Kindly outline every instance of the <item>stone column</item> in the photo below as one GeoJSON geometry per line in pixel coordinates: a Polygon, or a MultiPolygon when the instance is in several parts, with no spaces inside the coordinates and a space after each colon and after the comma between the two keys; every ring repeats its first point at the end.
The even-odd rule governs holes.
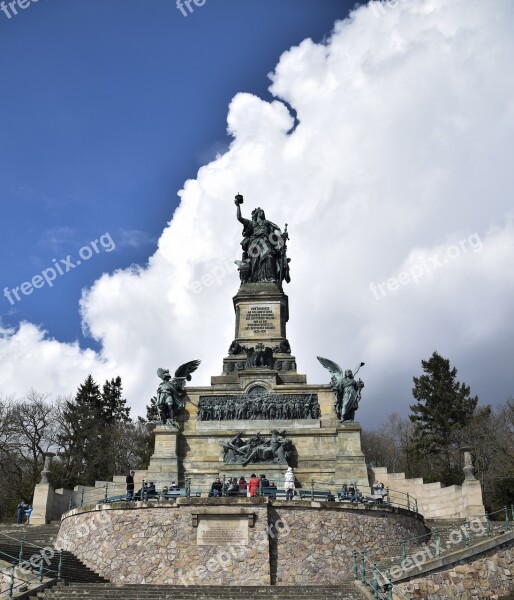
{"type": "Polygon", "coordinates": [[[177,450],[178,438],[180,433],[177,427],[173,425],[157,425],[154,431],[155,438],[154,453],[150,460],[147,477],[148,481],[153,481],[158,489],[164,485],[169,485],[174,480],[178,480],[179,470],[177,450]]]}
{"type": "Polygon", "coordinates": [[[463,469],[465,476],[465,481],[472,481],[476,480],[475,475],[475,469],[472,460],[471,447],[465,446],[460,449],[463,453],[464,461],[464,465],[463,469]]]}
{"type": "Polygon", "coordinates": [[[52,459],[56,454],[49,452],[44,453],[44,465],[41,474],[41,482],[35,486],[32,506],[33,510],[30,521],[33,525],[42,525],[51,523],[53,509],[54,497],[55,492],[49,482],[48,476],[51,470],[52,459]]]}
{"type": "Polygon", "coordinates": [[[288,297],[275,283],[261,283],[257,284],[243,284],[233,300],[236,317],[235,338],[241,345],[252,346],[260,342],[267,346],[273,346],[286,339],[286,324],[289,318],[288,307],[288,297]]]}
{"type": "Polygon", "coordinates": [[[367,467],[364,454],[361,449],[361,432],[362,428],[359,422],[347,422],[339,424],[336,431],[337,435],[336,444],[335,483],[339,485],[343,483],[356,483],[362,493],[369,494],[369,483],[367,467]]]}
{"type": "Polygon", "coordinates": [[[463,453],[464,463],[463,469],[465,478],[462,485],[463,503],[463,510],[460,516],[464,518],[470,518],[477,515],[483,515],[485,512],[481,485],[475,476],[475,469],[472,460],[471,447],[464,446],[460,449],[463,453]]]}
{"type": "Polygon", "coordinates": [[[45,452],[44,455],[44,464],[43,469],[41,473],[41,479],[40,484],[49,484],[48,477],[51,471],[52,460],[56,453],[49,452],[45,452]]]}

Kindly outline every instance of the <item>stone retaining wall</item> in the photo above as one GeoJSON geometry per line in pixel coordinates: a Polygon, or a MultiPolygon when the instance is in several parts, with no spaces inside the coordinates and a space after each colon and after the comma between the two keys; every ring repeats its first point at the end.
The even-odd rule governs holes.
{"type": "Polygon", "coordinates": [[[354,549],[364,549],[371,560],[383,557],[386,545],[396,540],[422,536],[426,531],[423,521],[406,515],[405,511],[367,510],[347,508],[331,508],[327,502],[311,507],[277,504],[270,508],[270,522],[280,519],[288,524],[288,530],[279,530],[275,540],[271,540],[272,566],[276,563],[276,585],[307,585],[318,584],[335,585],[352,578],[354,562],[353,555],[354,549]]]}
{"type": "Polygon", "coordinates": [[[338,584],[353,577],[353,548],[376,549],[379,554],[383,546],[392,540],[422,535],[425,531],[423,520],[404,511],[372,508],[366,510],[334,503],[296,502],[271,504],[266,498],[184,499],[175,502],[116,504],[72,510],[64,515],[56,546],[71,551],[89,567],[113,582],[194,585],[283,585],[338,584]],[[237,510],[237,506],[255,515],[254,526],[248,528],[249,546],[198,546],[194,514],[216,510],[237,510]]]}
{"type": "Polygon", "coordinates": [[[404,583],[397,584],[400,589],[409,597],[419,600],[474,600],[478,598],[495,600],[513,590],[514,552],[514,539],[500,547],[492,549],[479,555],[476,560],[461,561],[450,568],[442,569],[404,583]]]}

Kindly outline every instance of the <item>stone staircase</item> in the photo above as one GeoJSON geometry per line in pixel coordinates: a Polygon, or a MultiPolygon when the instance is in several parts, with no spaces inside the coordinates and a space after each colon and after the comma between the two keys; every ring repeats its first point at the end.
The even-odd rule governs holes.
{"type": "Polygon", "coordinates": [[[38,526],[34,525],[0,525],[0,542],[4,534],[18,539],[24,539],[28,542],[41,546],[52,546],[58,534],[60,523],[54,523],[49,525],[42,525],[38,526]]]}
{"type": "Polygon", "coordinates": [[[238,586],[229,587],[191,586],[185,587],[158,585],[152,585],[78,584],[64,585],[60,584],[50,590],[38,593],[33,599],[64,600],[181,600],[361,600],[365,597],[349,582],[340,586],[274,587],[265,586],[253,587],[238,586]]]}
{"type": "MultiPolygon", "coordinates": [[[[54,525],[30,526],[6,526],[0,527],[0,559],[10,562],[7,557],[15,557],[14,564],[18,564],[20,556],[20,544],[18,540],[25,539],[21,556],[23,561],[29,561],[33,557],[41,557],[41,547],[52,549],[59,530],[59,524],[54,525]]],[[[71,552],[63,551],[62,556],[62,566],[61,575],[66,582],[81,583],[107,583],[107,580],[87,567],[71,552]]],[[[44,569],[49,569],[57,575],[60,557],[58,551],[46,552],[42,555],[47,559],[43,562],[44,569]]],[[[33,571],[35,575],[39,572],[35,567],[33,571]]]]}
{"type": "MultiPolygon", "coordinates": [[[[485,521],[481,523],[480,531],[482,535],[478,535],[478,528],[468,534],[468,540],[464,534],[464,519],[457,519],[444,521],[434,520],[426,521],[431,531],[414,542],[407,542],[406,547],[406,558],[412,557],[417,554],[417,560],[422,561],[424,552],[426,561],[431,560],[437,557],[436,546],[436,529],[439,541],[439,556],[444,556],[494,537],[504,534],[507,530],[504,522],[491,522],[490,532],[487,531],[485,521]]],[[[394,566],[400,567],[403,559],[400,540],[395,547],[384,549],[383,556],[375,563],[378,570],[383,573],[387,572],[394,566]]],[[[469,523],[467,530],[469,532],[469,523]]]]}

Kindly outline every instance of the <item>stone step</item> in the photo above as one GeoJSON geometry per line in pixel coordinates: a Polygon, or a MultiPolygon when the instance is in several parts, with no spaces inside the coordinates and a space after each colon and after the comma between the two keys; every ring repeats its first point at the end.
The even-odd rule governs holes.
{"type": "Polygon", "coordinates": [[[345,598],[360,598],[354,591],[342,590],[332,595],[322,591],[315,592],[309,591],[308,595],[302,595],[296,591],[288,593],[282,591],[271,593],[254,590],[249,590],[243,593],[233,594],[218,590],[198,591],[187,594],[174,590],[164,588],[160,590],[138,590],[128,591],[123,589],[101,592],[92,588],[87,590],[63,592],[57,591],[50,591],[38,594],[38,598],[69,599],[74,598],[91,597],[96,600],[125,598],[129,599],[133,598],[138,600],[156,598],[173,598],[180,600],[196,599],[203,597],[212,600],[216,599],[247,600],[252,597],[258,598],[279,599],[277,598],[296,600],[304,598],[310,600],[316,599],[323,600],[339,600],[345,598]]]}
{"type": "Polygon", "coordinates": [[[14,538],[18,540],[24,539],[28,542],[34,543],[43,546],[52,545],[57,537],[60,526],[60,524],[54,524],[52,525],[43,525],[39,526],[25,525],[4,525],[0,526],[0,540],[7,540],[7,536],[14,538]]]}
{"type": "Polygon", "coordinates": [[[361,600],[363,596],[353,587],[353,583],[349,582],[338,586],[307,586],[303,587],[281,586],[235,586],[231,587],[195,586],[182,587],[167,585],[117,585],[113,584],[85,585],[72,584],[67,586],[59,585],[50,590],[38,593],[34,598],[52,600],[101,600],[105,599],[141,600],[255,600],[262,599],[275,600],[361,600]]]}
{"type": "MultiPolygon", "coordinates": [[[[64,550],[62,556],[61,574],[63,579],[68,582],[99,583],[107,583],[108,581],[86,566],[73,554],[64,550]]],[[[32,570],[36,575],[42,556],[43,558],[43,568],[52,570],[56,577],[58,571],[60,558],[58,551],[53,555],[46,553],[41,555],[41,548],[25,545],[22,552],[22,561],[30,561],[32,558],[34,567],[32,570]]],[[[0,539],[0,557],[4,560],[18,565],[20,556],[20,546],[7,544],[0,539]],[[10,556],[13,560],[8,560],[10,556]]],[[[11,541],[12,544],[16,543],[11,541]]]]}

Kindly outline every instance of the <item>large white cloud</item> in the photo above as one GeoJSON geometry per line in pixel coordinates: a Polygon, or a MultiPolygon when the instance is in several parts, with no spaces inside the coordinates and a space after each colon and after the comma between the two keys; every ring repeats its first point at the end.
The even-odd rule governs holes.
{"type": "Polygon", "coordinates": [[[104,275],[83,297],[81,306],[86,330],[103,344],[101,357],[49,339],[28,323],[17,332],[3,332],[0,342],[0,375],[4,391],[19,391],[19,380],[44,391],[69,392],[90,370],[99,379],[120,373],[132,406],[141,412],[156,385],[155,369],[199,357],[203,361],[193,383],[204,384],[221,371],[221,361],[233,336],[234,321],[231,300],[239,282],[232,260],[239,257],[241,227],[235,218],[234,193],[245,193],[244,213],[259,205],[275,223],[289,223],[292,282],[288,287],[291,317],[287,332],[301,372],[306,372],[311,383],[327,381],[327,374],[314,358],[319,353],[350,367],[361,359],[367,363],[361,374],[366,383],[360,421],[375,425],[392,410],[403,411],[409,406],[412,375],[420,371],[420,361],[437,349],[459,368],[459,374],[485,402],[502,401],[512,393],[511,364],[514,347],[514,227],[512,219],[514,128],[514,4],[508,0],[403,0],[387,6],[374,3],[356,10],[348,20],[338,23],[326,45],[307,40],[283,54],[272,77],[271,91],[277,100],[269,103],[248,94],[238,94],[229,106],[228,127],[233,139],[229,152],[199,170],[196,180],[185,182],[180,204],[147,268],[104,275]],[[287,105],[297,112],[297,127],[287,105]],[[34,370],[34,356],[43,356],[34,370]]]}

